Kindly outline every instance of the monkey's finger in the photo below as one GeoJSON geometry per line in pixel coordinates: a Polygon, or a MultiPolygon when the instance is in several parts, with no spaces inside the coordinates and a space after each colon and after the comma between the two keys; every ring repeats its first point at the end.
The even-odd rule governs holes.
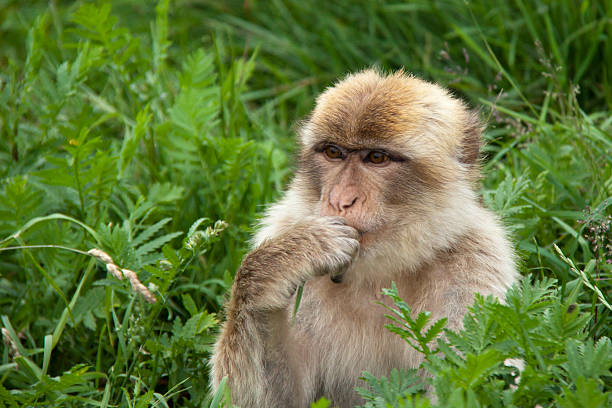
{"type": "Polygon", "coordinates": [[[344,279],[345,274],[349,267],[350,263],[346,264],[334,269],[335,270],[330,271],[329,275],[332,282],[337,283],[341,283],[344,279]]]}
{"type": "Polygon", "coordinates": [[[342,282],[344,278],[344,274],[340,274],[338,275],[330,275],[330,278],[332,282],[337,283],[342,283],[342,282]]]}
{"type": "Polygon", "coordinates": [[[352,238],[347,238],[343,240],[345,244],[344,251],[343,251],[346,256],[345,261],[336,265],[334,269],[329,272],[330,278],[333,282],[338,283],[342,282],[345,274],[354,260],[358,254],[360,245],[356,239],[352,238]]]}
{"type": "Polygon", "coordinates": [[[339,227],[339,229],[343,234],[349,238],[354,240],[358,240],[360,238],[360,234],[358,230],[351,226],[345,225],[339,227]]]}
{"type": "Polygon", "coordinates": [[[323,218],[332,225],[340,225],[345,226],[347,225],[347,221],[344,217],[338,216],[324,216],[323,218]]]}

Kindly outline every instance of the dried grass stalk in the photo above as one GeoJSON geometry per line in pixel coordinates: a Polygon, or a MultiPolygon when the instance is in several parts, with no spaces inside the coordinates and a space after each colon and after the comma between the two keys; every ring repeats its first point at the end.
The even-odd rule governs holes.
{"type": "Polygon", "coordinates": [[[9,355],[14,359],[21,356],[18,350],[18,347],[14,340],[11,337],[8,330],[6,328],[2,328],[1,330],[3,341],[9,352],[9,355]]]}
{"type": "Polygon", "coordinates": [[[128,279],[134,291],[141,294],[148,303],[156,303],[156,298],[139,280],[136,273],[132,270],[119,268],[108,254],[101,250],[96,248],[92,248],[87,252],[91,255],[105,263],[108,272],[118,279],[122,280],[124,276],[128,279]]]}

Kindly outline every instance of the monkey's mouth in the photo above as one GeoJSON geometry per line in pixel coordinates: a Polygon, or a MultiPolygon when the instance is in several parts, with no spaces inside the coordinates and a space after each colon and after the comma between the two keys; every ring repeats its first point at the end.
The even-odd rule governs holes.
{"type": "Polygon", "coordinates": [[[373,236],[376,233],[370,230],[363,230],[357,229],[358,235],[358,241],[359,241],[362,248],[368,245],[372,240],[373,236]]]}
{"type": "Polygon", "coordinates": [[[357,222],[351,223],[350,221],[346,224],[356,229],[359,235],[360,239],[365,236],[373,235],[379,232],[384,229],[384,225],[374,222],[369,222],[363,223],[357,222]]]}
{"type": "Polygon", "coordinates": [[[350,223],[347,223],[347,225],[353,228],[357,231],[358,235],[358,240],[361,241],[366,234],[370,233],[371,229],[360,226],[354,225],[350,223]]]}
{"type": "Polygon", "coordinates": [[[388,227],[384,225],[374,226],[367,228],[356,228],[359,236],[358,240],[359,240],[361,248],[364,249],[371,247],[380,239],[380,234],[384,234],[384,233],[389,231],[388,227]]]}
{"type": "Polygon", "coordinates": [[[361,239],[364,235],[374,233],[378,231],[380,227],[377,223],[369,221],[364,222],[363,220],[355,219],[350,219],[346,218],[346,224],[351,227],[355,229],[358,233],[361,239]]]}

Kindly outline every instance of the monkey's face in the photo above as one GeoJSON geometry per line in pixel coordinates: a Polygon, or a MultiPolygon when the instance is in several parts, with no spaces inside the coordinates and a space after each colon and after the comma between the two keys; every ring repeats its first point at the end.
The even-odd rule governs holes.
{"type": "Polygon", "coordinates": [[[348,77],[321,95],[311,116],[302,126],[300,134],[301,148],[300,163],[296,183],[304,188],[319,215],[339,215],[362,234],[362,248],[376,241],[379,234],[389,234],[423,222],[442,207],[455,204],[450,203],[470,184],[470,173],[478,155],[479,125],[461,103],[438,86],[398,73],[388,76],[370,70],[348,77]]]}
{"type": "Polygon", "coordinates": [[[328,141],[322,141],[313,147],[314,153],[314,163],[321,171],[321,179],[319,205],[319,215],[335,215],[344,217],[349,225],[357,229],[363,237],[367,233],[376,232],[386,224],[385,204],[393,201],[393,191],[385,189],[389,180],[393,179],[401,169],[407,158],[398,152],[382,148],[378,146],[352,148],[328,141]]]}
{"type": "Polygon", "coordinates": [[[387,235],[402,228],[406,223],[417,222],[424,212],[436,208],[435,199],[444,183],[434,179],[426,164],[422,163],[415,157],[411,157],[391,143],[378,142],[370,144],[347,145],[336,139],[327,139],[314,144],[302,157],[302,165],[299,174],[306,175],[308,190],[316,204],[315,208],[319,215],[343,216],[348,224],[359,231],[363,250],[375,240],[379,234],[387,235]]]}

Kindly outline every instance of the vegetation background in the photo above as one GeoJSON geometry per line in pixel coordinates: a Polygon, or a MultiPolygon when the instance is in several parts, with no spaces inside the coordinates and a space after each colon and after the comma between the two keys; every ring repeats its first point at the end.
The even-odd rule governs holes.
{"type": "Polygon", "coordinates": [[[373,65],[388,70],[401,68],[449,87],[479,110],[487,124],[482,196],[507,224],[519,255],[524,282],[509,294],[506,306],[479,297],[461,333],[451,333],[433,345],[428,341],[442,329],[443,321],[423,331],[428,316],[415,317],[397,297],[392,329],[425,354],[437,403],[426,398],[414,372],[397,372],[380,380],[365,373],[362,392],[367,407],[535,407],[603,407],[612,405],[611,289],[612,127],[612,0],[471,0],[359,0],[335,2],[308,0],[209,0],[78,2],[0,0],[0,311],[3,342],[0,346],[0,406],[77,407],[230,406],[228,390],[209,396],[207,362],[220,317],[221,306],[258,215],[283,190],[294,166],[293,125],[312,108],[314,97],[341,75],[373,65]],[[523,358],[526,366],[519,381],[515,370],[502,364],[507,357],[523,358]],[[93,247],[104,251],[112,259],[86,254],[93,247]]]}

